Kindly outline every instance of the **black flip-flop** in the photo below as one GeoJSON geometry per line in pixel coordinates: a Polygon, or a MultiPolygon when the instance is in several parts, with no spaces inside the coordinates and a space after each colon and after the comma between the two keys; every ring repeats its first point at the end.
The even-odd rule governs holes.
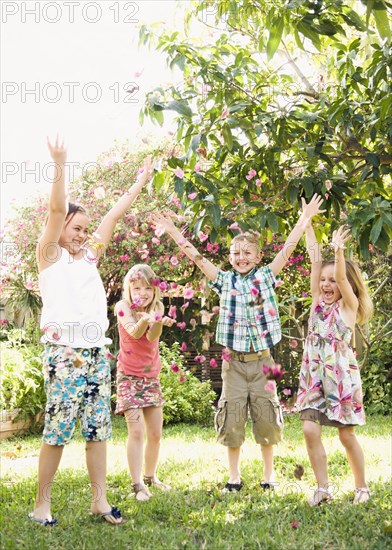
{"type": "Polygon", "coordinates": [[[52,518],[51,520],[47,519],[42,519],[35,516],[34,515],[33,513],[29,513],[28,517],[35,522],[44,526],[53,526],[59,522],[56,519],[52,518]]]}
{"type": "Polygon", "coordinates": [[[224,488],[224,490],[228,491],[229,492],[236,492],[240,491],[243,486],[243,482],[241,481],[238,483],[233,483],[227,482],[224,488]]]}
{"type": "Polygon", "coordinates": [[[112,506],[111,510],[105,513],[95,514],[91,514],[92,516],[101,518],[101,519],[105,521],[111,525],[120,525],[124,523],[125,523],[125,521],[122,516],[121,511],[117,508],[112,506]],[[121,521],[113,521],[113,519],[116,520],[120,520],[121,518],[121,521]]]}

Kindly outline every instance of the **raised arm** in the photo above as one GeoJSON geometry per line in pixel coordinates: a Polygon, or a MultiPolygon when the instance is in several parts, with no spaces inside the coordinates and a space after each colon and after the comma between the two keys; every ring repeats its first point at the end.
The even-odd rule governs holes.
{"type": "Polygon", "coordinates": [[[134,184],[117,202],[107,213],[102,220],[94,235],[95,239],[104,246],[103,249],[98,250],[97,256],[99,256],[109,243],[117,223],[135,201],[143,187],[144,187],[151,177],[152,169],[152,162],[151,157],[147,157],[144,161],[143,166],[143,171],[138,176],[134,184]]]}
{"type": "Polygon", "coordinates": [[[63,229],[64,223],[68,210],[68,200],[65,179],[65,166],[67,155],[66,147],[64,145],[64,140],[60,143],[57,135],[54,145],[47,139],[48,148],[54,163],[54,176],[50,196],[47,222],[43,232],[37,244],[36,253],[36,257],[39,273],[54,262],[59,255],[59,247],[58,243],[63,229]]]}
{"type": "Polygon", "coordinates": [[[197,266],[209,280],[215,280],[220,269],[211,262],[202,256],[194,246],[185,238],[174,224],[170,217],[161,213],[153,213],[151,216],[152,223],[157,227],[162,227],[180,248],[197,266]]]}
{"type": "Polygon", "coordinates": [[[342,226],[333,232],[333,235],[331,245],[333,247],[335,254],[334,275],[341,294],[344,307],[356,314],[358,307],[358,300],[351,285],[348,280],[346,274],[346,263],[344,255],[345,243],[350,239],[350,229],[345,226],[342,226]]]}
{"type": "Polygon", "coordinates": [[[272,272],[276,275],[283,269],[305,231],[306,228],[310,220],[317,214],[325,212],[325,210],[319,210],[324,199],[319,195],[315,194],[307,205],[303,199],[302,204],[302,212],[297,223],[289,235],[282,250],[278,253],[270,265],[272,272]]]}
{"type": "Polygon", "coordinates": [[[311,264],[311,294],[313,303],[318,302],[319,297],[320,293],[320,278],[322,263],[322,259],[321,246],[318,242],[311,221],[310,221],[306,227],[305,231],[306,241],[306,246],[309,257],[311,264]]]}

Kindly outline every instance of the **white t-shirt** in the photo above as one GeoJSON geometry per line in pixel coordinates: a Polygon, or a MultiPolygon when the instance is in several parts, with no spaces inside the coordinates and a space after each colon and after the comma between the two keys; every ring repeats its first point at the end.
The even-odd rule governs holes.
{"type": "Polygon", "coordinates": [[[45,269],[39,275],[39,283],[43,304],[40,327],[44,332],[41,342],[80,348],[101,347],[111,343],[110,339],[106,338],[105,333],[108,327],[106,294],[95,261],[90,259],[86,253],[82,259],[76,260],[66,249],[61,248],[61,258],[45,269]]]}

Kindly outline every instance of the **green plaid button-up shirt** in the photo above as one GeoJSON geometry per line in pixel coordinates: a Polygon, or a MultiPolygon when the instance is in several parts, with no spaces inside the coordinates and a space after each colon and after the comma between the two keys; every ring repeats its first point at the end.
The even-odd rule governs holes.
{"type": "Polygon", "coordinates": [[[220,296],[220,308],[216,334],[216,341],[225,347],[240,352],[250,352],[251,343],[255,352],[272,347],[281,340],[281,329],[274,290],[276,283],[276,279],[269,265],[261,268],[256,267],[243,277],[235,271],[219,271],[215,280],[209,282],[209,286],[220,296]]]}

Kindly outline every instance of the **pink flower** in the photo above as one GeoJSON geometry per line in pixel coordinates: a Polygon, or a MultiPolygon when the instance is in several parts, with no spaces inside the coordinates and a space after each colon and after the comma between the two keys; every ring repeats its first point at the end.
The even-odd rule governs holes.
{"type": "Polygon", "coordinates": [[[177,307],[174,305],[172,305],[169,307],[168,316],[174,319],[178,318],[177,317],[177,307]]]}
{"type": "Polygon", "coordinates": [[[203,355],[198,355],[194,358],[195,362],[204,363],[206,361],[206,357],[203,355]]]}
{"type": "Polygon", "coordinates": [[[179,382],[185,382],[186,379],[185,376],[183,376],[183,375],[179,377],[179,382]]]}
{"type": "Polygon", "coordinates": [[[219,250],[219,245],[215,243],[213,244],[209,242],[208,242],[206,246],[207,251],[214,253],[217,253],[219,250]]]}
{"type": "Polygon", "coordinates": [[[252,295],[257,296],[259,295],[259,290],[253,287],[252,286],[251,291],[252,295]]]}
{"type": "Polygon", "coordinates": [[[274,392],[276,387],[276,385],[275,381],[270,380],[265,384],[264,388],[266,392],[274,392]]]}
{"type": "Polygon", "coordinates": [[[193,192],[193,193],[188,194],[188,198],[192,200],[193,200],[197,197],[198,193],[197,192],[193,192]]]}
{"type": "Polygon", "coordinates": [[[287,388],[286,387],[283,391],[283,394],[287,396],[290,396],[292,393],[291,389],[287,388]]]}
{"type": "Polygon", "coordinates": [[[268,313],[269,313],[271,317],[275,317],[277,313],[275,308],[273,308],[272,306],[268,309],[268,313]]]}
{"type": "Polygon", "coordinates": [[[261,188],[262,184],[262,181],[260,179],[256,179],[255,183],[258,188],[261,188]]]}
{"type": "Polygon", "coordinates": [[[249,181],[254,178],[257,174],[257,173],[254,169],[250,169],[247,175],[246,174],[246,179],[249,181]]]}
{"type": "Polygon", "coordinates": [[[151,280],[151,284],[156,287],[159,287],[160,283],[160,280],[156,278],[151,280]]]}
{"type": "Polygon", "coordinates": [[[220,118],[223,120],[227,118],[229,114],[229,111],[227,107],[225,108],[224,108],[221,114],[220,118]]]}
{"type": "Polygon", "coordinates": [[[157,322],[161,321],[162,320],[162,316],[161,314],[157,314],[157,312],[154,316],[154,321],[157,322]]]}
{"type": "Polygon", "coordinates": [[[199,173],[201,171],[201,167],[200,163],[196,163],[194,167],[194,171],[197,173],[199,173]]]}
{"type": "Polygon", "coordinates": [[[184,171],[180,168],[179,167],[174,171],[176,172],[174,172],[176,176],[180,179],[183,179],[184,177],[184,171]]]}
{"type": "Polygon", "coordinates": [[[222,354],[221,356],[222,360],[224,360],[228,362],[230,362],[231,358],[231,354],[229,349],[225,348],[222,350],[222,354]]]}
{"type": "Polygon", "coordinates": [[[174,362],[172,362],[170,367],[172,371],[176,373],[180,371],[180,369],[176,363],[174,362]]]}
{"type": "Polygon", "coordinates": [[[271,369],[270,368],[268,365],[264,364],[263,364],[261,368],[262,371],[264,375],[268,375],[269,374],[271,369]]]}
{"type": "Polygon", "coordinates": [[[290,345],[293,349],[297,348],[298,344],[297,340],[293,339],[291,340],[290,341],[290,345]]]}
{"type": "Polygon", "coordinates": [[[157,245],[161,244],[160,243],[160,240],[156,237],[152,237],[151,242],[157,245]]]}
{"type": "Polygon", "coordinates": [[[215,314],[219,314],[220,309],[219,306],[213,306],[212,309],[212,313],[215,314]]]}
{"type": "Polygon", "coordinates": [[[302,292],[302,297],[308,297],[308,293],[306,292],[302,292]]]}
{"type": "Polygon", "coordinates": [[[171,289],[173,289],[173,290],[177,288],[178,286],[178,284],[174,282],[171,282],[170,285],[171,289]]]}
{"type": "Polygon", "coordinates": [[[194,295],[194,291],[193,289],[188,287],[188,288],[185,289],[184,293],[184,297],[187,301],[188,300],[192,299],[194,295]]]}
{"type": "Polygon", "coordinates": [[[161,236],[165,233],[165,229],[160,225],[158,225],[155,230],[154,232],[157,238],[161,236]]]}
{"type": "Polygon", "coordinates": [[[187,352],[187,344],[184,342],[183,341],[180,347],[181,351],[185,352],[186,350],[187,352]]]}
{"type": "Polygon", "coordinates": [[[189,307],[189,302],[185,302],[181,307],[180,305],[180,309],[183,311],[189,307]]]}
{"type": "Polygon", "coordinates": [[[184,330],[186,327],[186,323],[184,322],[180,322],[179,324],[178,322],[176,326],[181,330],[184,330]]]}
{"type": "Polygon", "coordinates": [[[327,193],[324,194],[326,200],[327,199],[329,198],[329,194],[327,193]]]}
{"type": "Polygon", "coordinates": [[[239,229],[239,226],[237,222],[232,223],[229,227],[229,229],[239,229]]]}
{"type": "Polygon", "coordinates": [[[163,281],[162,280],[159,284],[159,289],[162,291],[166,291],[167,289],[167,283],[163,281]]]}
{"type": "Polygon", "coordinates": [[[201,230],[198,234],[198,237],[201,242],[203,242],[207,240],[208,239],[208,235],[204,233],[201,230]]]}
{"type": "Polygon", "coordinates": [[[198,147],[196,150],[196,152],[200,154],[205,157],[207,156],[207,149],[204,147],[198,147]]]}
{"type": "Polygon", "coordinates": [[[172,256],[170,259],[170,263],[174,266],[178,265],[179,263],[178,258],[176,256],[172,256]]]}
{"type": "Polygon", "coordinates": [[[64,353],[66,357],[72,357],[74,353],[74,350],[70,347],[68,346],[64,348],[64,353]]]}
{"type": "Polygon", "coordinates": [[[215,368],[219,367],[218,366],[218,365],[217,361],[213,358],[212,358],[209,363],[210,367],[215,368]]]}
{"type": "Polygon", "coordinates": [[[123,310],[119,310],[118,312],[118,316],[121,317],[125,316],[124,315],[124,311],[123,310]]]}
{"type": "Polygon", "coordinates": [[[275,364],[271,369],[271,375],[270,375],[274,380],[279,382],[282,379],[284,372],[280,364],[275,364]]]}
{"type": "Polygon", "coordinates": [[[254,285],[258,285],[262,282],[258,279],[254,279],[253,282],[254,285]]]}
{"type": "Polygon", "coordinates": [[[137,296],[136,296],[131,305],[131,309],[135,309],[141,306],[142,302],[141,298],[137,296]]]}
{"type": "Polygon", "coordinates": [[[295,520],[291,522],[291,526],[293,529],[297,529],[300,525],[302,523],[298,520],[295,520]]]}

